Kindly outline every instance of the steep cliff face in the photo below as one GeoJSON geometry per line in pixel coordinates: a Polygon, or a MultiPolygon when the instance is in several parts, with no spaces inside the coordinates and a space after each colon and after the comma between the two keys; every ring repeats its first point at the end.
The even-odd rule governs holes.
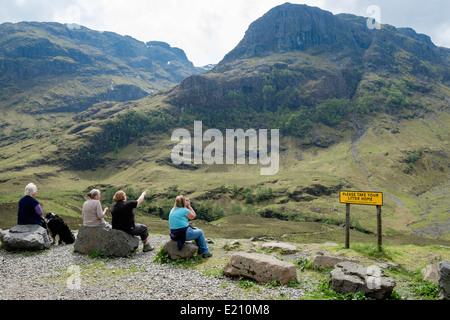
{"type": "MultiPolygon", "coordinates": [[[[449,85],[450,49],[436,47],[427,35],[421,35],[409,28],[400,28],[384,25],[379,29],[368,28],[367,19],[347,14],[334,15],[318,8],[287,3],[273,9],[251,24],[241,42],[210,72],[190,77],[185,80],[169,94],[167,101],[182,108],[188,116],[206,119],[207,124],[219,126],[227,122],[231,125],[241,125],[262,111],[290,115],[317,122],[324,103],[328,106],[335,105],[332,99],[339,99],[348,106],[347,116],[340,119],[351,121],[353,115],[362,116],[379,112],[393,114],[405,109],[422,111],[424,106],[432,105],[436,108],[445,108],[449,85]],[[241,118],[243,109],[246,116],[241,118]]],[[[265,117],[278,120],[266,124],[284,128],[289,121],[272,114],[265,117]]]]}
{"type": "Polygon", "coordinates": [[[346,49],[347,52],[359,48],[354,40],[350,31],[342,21],[331,13],[315,7],[287,3],[274,8],[250,25],[244,37],[237,47],[227,54],[221,63],[222,64],[238,59],[246,59],[256,57],[261,57],[276,53],[283,53],[293,51],[304,51],[315,46],[321,46],[321,50],[325,49],[329,51],[346,49]]]}
{"type": "Polygon", "coordinates": [[[79,111],[85,109],[95,103],[107,100],[127,101],[142,98],[151,92],[172,86],[189,76],[199,73],[181,49],[173,48],[166,43],[156,41],[145,43],[128,36],[123,36],[110,32],[98,32],[84,27],[72,28],[56,23],[21,22],[16,24],[8,23],[0,25],[0,89],[1,106],[20,106],[22,112],[79,111]]]}
{"type": "Polygon", "coordinates": [[[332,55],[335,61],[345,58],[357,59],[363,56],[366,50],[375,45],[384,49],[387,54],[400,49],[412,54],[421,60],[437,63],[442,63],[442,54],[448,55],[448,51],[444,52],[433,44],[429,36],[416,33],[412,28],[397,28],[384,24],[381,29],[368,28],[366,18],[345,14],[334,15],[316,7],[286,3],[272,9],[250,25],[243,39],[231,52],[226,55],[219,65],[227,64],[233,60],[267,56],[272,54],[299,51],[318,56],[328,53],[332,55]]]}

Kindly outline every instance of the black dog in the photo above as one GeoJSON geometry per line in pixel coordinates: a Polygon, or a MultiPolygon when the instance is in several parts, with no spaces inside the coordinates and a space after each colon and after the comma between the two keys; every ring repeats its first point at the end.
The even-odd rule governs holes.
{"type": "Polygon", "coordinates": [[[75,242],[75,238],[73,234],[68,226],[65,221],[56,214],[52,213],[48,213],[46,216],[47,224],[47,229],[49,234],[53,241],[53,243],[57,242],[57,244],[61,244],[61,242],[67,244],[71,244],[75,242]],[[60,239],[56,240],[56,238],[57,237],[60,239]]]}

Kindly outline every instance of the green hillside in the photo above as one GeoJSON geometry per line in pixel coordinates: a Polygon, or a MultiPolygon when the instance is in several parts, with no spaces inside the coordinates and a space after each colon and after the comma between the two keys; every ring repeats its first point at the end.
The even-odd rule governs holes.
{"type": "MultiPolygon", "coordinates": [[[[174,196],[181,193],[190,197],[202,221],[202,228],[221,237],[239,238],[264,235],[304,242],[343,241],[346,205],[339,203],[339,189],[384,192],[383,231],[387,243],[448,244],[450,239],[449,130],[450,67],[449,49],[436,47],[427,36],[416,34],[413,30],[385,25],[379,30],[367,30],[364,18],[348,15],[333,15],[317,8],[287,4],[273,9],[252,24],[240,44],[209,72],[188,77],[179,84],[140,99],[131,101],[104,101],[79,110],[47,108],[44,96],[40,95],[45,113],[23,112],[23,104],[15,103],[0,108],[4,115],[0,123],[0,197],[2,218],[0,229],[15,224],[15,205],[30,180],[39,185],[39,199],[46,211],[60,212],[74,229],[81,224],[80,213],[86,192],[95,186],[103,191],[103,205],[110,205],[111,194],[120,187],[133,197],[144,189],[151,190],[137,218],[155,232],[167,233],[167,221],[163,220],[173,205],[174,196]],[[171,140],[172,131],[185,127],[193,136],[195,120],[203,122],[203,132],[212,127],[225,134],[225,129],[280,129],[280,168],[274,176],[260,175],[260,164],[192,164],[174,165],[170,154],[177,142],[171,140]]],[[[376,208],[368,206],[351,206],[352,241],[376,242],[376,208]]],[[[15,96],[2,89],[1,95],[19,97],[23,90],[18,87],[15,96]]],[[[212,142],[203,141],[203,149],[212,142]]]]}
{"type": "Polygon", "coordinates": [[[167,43],[154,41],[145,43],[128,36],[123,36],[110,32],[100,32],[83,27],[73,28],[62,24],[54,23],[21,22],[16,24],[6,23],[0,25],[0,101],[2,108],[18,110],[23,113],[40,114],[47,112],[80,112],[96,103],[107,101],[128,101],[142,98],[152,93],[176,84],[188,76],[199,73],[181,49],[171,47],[167,43]]]}

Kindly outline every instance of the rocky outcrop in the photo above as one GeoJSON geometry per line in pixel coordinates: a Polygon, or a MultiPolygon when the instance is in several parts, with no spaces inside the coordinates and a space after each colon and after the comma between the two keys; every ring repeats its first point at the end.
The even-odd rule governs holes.
{"type": "Polygon", "coordinates": [[[438,282],[439,278],[438,266],[436,265],[427,265],[426,267],[421,270],[422,275],[423,273],[424,281],[433,282],[438,282]]]}
{"type": "Polygon", "coordinates": [[[89,255],[89,254],[94,253],[107,257],[125,257],[134,253],[139,245],[139,239],[120,230],[82,226],[79,230],[74,246],[75,251],[81,253],[89,255]]]}
{"type": "Polygon", "coordinates": [[[286,284],[290,281],[296,281],[297,277],[296,268],[294,264],[282,261],[272,256],[261,254],[253,253],[237,252],[232,255],[229,261],[222,271],[224,275],[235,277],[240,276],[252,279],[261,282],[266,283],[274,281],[278,281],[282,284],[286,284]]]}
{"type": "Polygon", "coordinates": [[[219,65],[235,59],[246,59],[263,56],[273,53],[283,53],[292,51],[303,50],[315,45],[337,46],[344,43],[347,45],[356,45],[351,33],[341,20],[330,12],[314,7],[287,3],[276,7],[269,11],[262,17],[251,24],[246,32],[245,36],[235,49],[228,53],[219,65]]]}
{"type": "Polygon", "coordinates": [[[50,239],[48,235],[47,230],[39,225],[17,225],[8,230],[2,231],[0,234],[0,240],[2,243],[2,248],[8,251],[22,250],[27,251],[42,250],[50,248],[51,243],[50,239]]]}
{"type": "Polygon", "coordinates": [[[317,196],[318,197],[326,195],[328,196],[338,192],[342,189],[342,185],[340,184],[328,187],[318,184],[314,184],[306,187],[299,186],[293,191],[288,193],[288,197],[293,200],[297,202],[306,202],[315,200],[317,196]]]}
{"type": "Polygon", "coordinates": [[[345,294],[350,293],[355,293],[360,291],[364,292],[366,296],[379,300],[389,298],[396,284],[393,278],[386,276],[380,268],[376,266],[371,266],[367,267],[351,262],[341,262],[336,265],[335,269],[330,272],[330,276],[332,288],[337,292],[345,294]]]}

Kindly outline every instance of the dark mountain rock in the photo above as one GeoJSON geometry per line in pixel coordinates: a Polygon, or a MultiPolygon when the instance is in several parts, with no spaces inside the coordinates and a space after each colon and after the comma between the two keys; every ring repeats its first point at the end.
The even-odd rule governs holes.
{"type": "MultiPolygon", "coordinates": [[[[207,73],[192,76],[184,80],[168,94],[166,101],[183,109],[187,116],[201,118],[206,125],[218,127],[233,126],[253,127],[256,120],[261,122],[261,112],[268,112],[264,126],[281,128],[285,133],[300,136],[309,135],[304,144],[326,147],[335,142],[323,135],[311,136],[311,129],[316,122],[328,126],[337,126],[344,120],[351,121],[355,115],[363,116],[369,113],[382,112],[390,114],[398,113],[405,108],[413,110],[425,105],[426,94],[447,96],[440,84],[448,87],[450,75],[450,49],[436,47],[428,36],[419,34],[409,28],[397,28],[383,24],[380,29],[367,28],[367,18],[346,14],[335,15],[315,7],[287,3],[272,9],[250,25],[241,42],[215,67],[207,73]]],[[[448,104],[444,98],[440,98],[440,105],[448,104]]]]}
{"type": "Polygon", "coordinates": [[[0,25],[0,88],[8,89],[9,94],[0,95],[3,105],[16,105],[18,101],[11,94],[11,90],[20,93],[27,91],[30,98],[19,103],[24,106],[22,111],[31,112],[62,111],[81,111],[95,103],[110,100],[122,101],[139,99],[154,91],[166,88],[178,83],[186,77],[200,73],[188,59],[182,49],[171,47],[168,43],[154,41],[145,43],[128,36],[123,36],[110,32],[99,32],[83,27],[73,28],[57,23],[20,22],[15,24],[7,23],[0,25]],[[45,101],[45,96],[52,96],[51,101],[45,101]]]}
{"type": "Polygon", "coordinates": [[[354,39],[350,31],[342,20],[335,16],[331,13],[315,7],[286,3],[271,10],[262,17],[251,24],[241,42],[230,53],[226,55],[221,64],[237,59],[246,59],[254,57],[261,57],[275,53],[282,53],[299,50],[303,51],[317,45],[324,45],[328,50],[343,49],[351,50],[357,47],[354,39]]]}

